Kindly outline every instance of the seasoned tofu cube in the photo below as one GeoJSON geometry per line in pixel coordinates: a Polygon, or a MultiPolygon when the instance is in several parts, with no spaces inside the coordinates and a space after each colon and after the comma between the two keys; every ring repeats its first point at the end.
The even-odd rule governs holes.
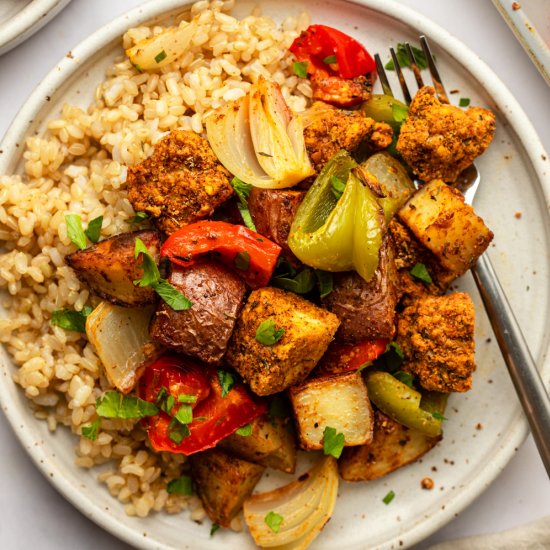
{"type": "Polygon", "coordinates": [[[235,432],[220,442],[218,446],[239,457],[252,462],[289,473],[294,473],[296,464],[296,447],[293,433],[285,420],[280,418],[269,419],[266,414],[257,418],[251,422],[251,433],[247,436],[242,436],[235,432]]]}
{"type": "Polygon", "coordinates": [[[151,336],[156,341],[179,352],[196,357],[209,364],[219,364],[226,351],[229,339],[233,331],[246,289],[244,282],[232,271],[220,263],[209,261],[195,264],[187,269],[173,265],[168,281],[193,303],[190,309],[177,312],[164,302],[159,303],[150,327],[151,336]]]}
{"type": "Polygon", "coordinates": [[[434,180],[420,188],[398,212],[398,217],[411,231],[420,242],[436,256],[443,267],[459,276],[463,274],[474,265],[477,259],[485,250],[493,238],[493,234],[486,226],[481,218],[475,214],[473,208],[465,203],[463,195],[457,190],[448,186],[441,180],[434,180]]]}
{"type": "Polygon", "coordinates": [[[244,379],[256,394],[263,396],[280,392],[293,385],[301,383],[308,375],[325,352],[339,325],[338,318],[333,314],[292,293],[275,288],[265,287],[252,292],[239,318],[228,349],[226,360],[244,379]],[[257,332],[260,327],[270,323],[280,339],[270,344],[260,337],[257,332]]]}
{"type": "Polygon", "coordinates": [[[430,437],[401,425],[377,410],[374,415],[374,436],[370,444],[345,449],[338,462],[340,475],[345,481],[365,481],[375,479],[386,475],[403,466],[415,461],[431,449],[441,440],[443,436],[430,437]]]}
{"type": "Polygon", "coordinates": [[[155,302],[155,293],[152,288],[136,286],[133,281],[139,279],[143,276],[143,271],[140,267],[143,262],[142,254],[136,259],[134,255],[136,237],[141,239],[154,259],[158,261],[160,246],[160,238],[158,232],[153,230],[144,230],[116,235],[66,256],[66,262],[73,269],[80,280],[90,287],[93,292],[102,298],[116,305],[131,307],[147,305],[155,302]]]}
{"type": "Polygon", "coordinates": [[[396,340],[404,355],[403,370],[409,371],[416,376],[421,386],[428,390],[446,393],[451,392],[464,392],[470,390],[472,383],[472,374],[475,369],[474,346],[474,323],[475,313],[473,304],[469,295],[464,293],[455,293],[444,296],[423,296],[415,300],[399,314],[396,340]]]}
{"type": "Polygon", "coordinates": [[[314,378],[301,385],[290,388],[290,396],[296,422],[299,441],[301,448],[308,450],[323,449],[323,434],[326,427],[334,428],[336,432],[344,434],[345,446],[363,445],[368,443],[372,440],[373,430],[373,416],[366,386],[359,372],[355,372],[323,378],[314,378]]]}
{"type": "Polygon", "coordinates": [[[254,488],[260,479],[265,469],[261,466],[232,456],[219,449],[213,449],[190,456],[191,471],[197,494],[201,498],[206,512],[212,521],[223,527],[229,527],[232,519],[241,511],[244,500],[251,495],[254,488]]]}

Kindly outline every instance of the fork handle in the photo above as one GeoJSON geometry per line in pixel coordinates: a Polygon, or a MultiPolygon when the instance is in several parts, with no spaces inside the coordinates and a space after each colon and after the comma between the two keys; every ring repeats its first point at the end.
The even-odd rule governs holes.
{"type": "Polygon", "coordinates": [[[550,477],[550,399],[535,363],[529,350],[523,335],[487,254],[482,254],[472,272],[483,301],[495,335],[530,427],[539,452],[547,472],[550,477]]]}

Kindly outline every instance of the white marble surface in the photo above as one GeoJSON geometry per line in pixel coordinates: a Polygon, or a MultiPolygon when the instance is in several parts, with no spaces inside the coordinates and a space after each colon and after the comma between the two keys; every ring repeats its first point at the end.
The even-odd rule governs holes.
{"type": "MultiPolygon", "coordinates": [[[[83,549],[121,550],[129,547],[103,531],[84,517],[61,497],[36,469],[19,444],[4,417],[0,413],[0,548],[4,550],[56,550],[60,548],[83,549]]],[[[489,0],[398,0],[403,4],[415,9],[442,25],[480,55],[506,84],[519,101],[536,128],[546,149],[550,152],[550,91],[489,0]]],[[[99,27],[121,13],[139,4],[141,0],[73,0],[57,18],[26,42],[0,58],[0,136],[4,132],[26,98],[51,67],[75,45],[99,27]]],[[[550,484],[530,436],[509,465],[486,492],[457,518],[414,549],[423,550],[433,543],[467,535],[504,530],[550,514],[550,484]]]]}

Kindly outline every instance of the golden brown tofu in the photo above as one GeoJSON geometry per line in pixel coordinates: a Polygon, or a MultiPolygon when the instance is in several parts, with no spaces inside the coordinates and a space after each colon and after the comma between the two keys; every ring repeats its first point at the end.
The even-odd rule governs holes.
{"type": "Polygon", "coordinates": [[[134,285],[133,281],[139,279],[143,276],[143,271],[140,267],[143,262],[142,256],[134,257],[135,244],[136,238],[141,239],[154,259],[158,262],[160,246],[160,238],[158,232],[154,230],[144,230],[116,235],[92,245],[84,250],[80,250],[66,256],[66,262],[73,269],[80,280],[90,287],[93,292],[102,298],[116,305],[131,307],[147,305],[155,302],[155,291],[149,287],[142,287],[134,285]]]}
{"type": "Polygon", "coordinates": [[[221,441],[218,446],[242,459],[289,473],[294,473],[297,459],[295,440],[293,433],[285,419],[277,418],[270,419],[267,415],[263,415],[250,422],[252,429],[251,435],[241,436],[235,432],[221,441]]]}
{"type": "Polygon", "coordinates": [[[346,448],[338,462],[340,476],[347,481],[364,481],[376,479],[392,472],[401,467],[413,462],[430,450],[441,440],[443,436],[430,437],[401,425],[377,410],[374,415],[374,434],[373,441],[368,445],[346,448]]]}
{"type": "Polygon", "coordinates": [[[455,293],[444,296],[424,296],[417,299],[408,306],[399,314],[396,340],[403,352],[405,360],[402,367],[416,376],[421,386],[428,390],[446,393],[451,392],[465,392],[471,388],[472,374],[475,369],[474,348],[474,306],[468,294],[462,293],[455,293]]]}
{"type": "Polygon", "coordinates": [[[367,282],[355,272],[335,274],[333,291],[323,301],[323,305],[340,319],[341,324],[336,336],[337,340],[352,344],[379,338],[385,338],[392,339],[395,333],[395,309],[397,302],[397,274],[394,263],[393,242],[389,239],[385,239],[379,253],[379,265],[371,279],[367,282]]]}
{"type": "Polygon", "coordinates": [[[474,265],[477,259],[485,250],[493,238],[493,234],[480,217],[476,214],[471,206],[465,203],[463,195],[457,190],[447,185],[441,180],[434,180],[420,188],[399,211],[398,216],[400,220],[414,235],[421,244],[435,255],[443,268],[451,272],[457,277],[463,274],[474,265]]]}
{"type": "Polygon", "coordinates": [[[323,449],[323,435],[326,427],[334,428],[336,432],[344,435],[345,446],[363,445],[372,442],[373,430],[373,414],[365,384],[359,372],[350,373],[320,378],[314,378],[298,386],[291,387],[289,392],[296,422],[299,442],[302,449],[309,450],[316,450],[323,449]]]}
{"type": "Polygon", "coordinates": [[[255,486],[261,478],[265,468],[256,464],[234,457],[218,449],[213,449],[190,456],[191,470],[197,494],[201,498],[206,512],[212,521],[223,527],[230,527],[231,520],[241,511],[244,500],[250,496],[255,486]]]}
{"type": "Polygon", "coordinates": [[[152,156],[139,164],[128,168],[128,198],[136,211],[146,212],[153,220],[156,226],[165,233],[169,234],[186,225],[209,216],[234,193],[230,184],[231,175],[216,158],[207,140],[191,131],[173,130],[156,145],[152,156]]]}
{"type": "Polygon", "coordinates": [[[361,111],[346,111],[334,108],[326,104],[319,102],[314,104],[313,109],[318,110],[320,114],[312,117],[313,121],[304,129],[304,135],[307,151],[315,170],[318,174],[326,163],[339,151],[343,149],[349,152],[353,152],[361,146],[365,146],[371,153],[388,147],[392,140],[393,132],[390,126],[382,122],[377,122],[363,115],[361,111]]]}
{"type": "Polygon", "coordinates": [[[477,107],[470,107],[465,111],[449,104],[442,104],[436,97],[434,88],[425,86],[418,91],[409,108],[408,118],[403,123],[397,143],[397,149],[414,173],[422,180],[427,181],[440,178],[447,182],[454,182],[462,171],[473,163],[475,159],[486,150],[493,138],[496,126],[496,116],[489,110],[477,107]]]}
{"type": "Polygon", "coordinates": [[[263,396],[280,392],[295,384],[301,383],[313,369],[328,347],[339,325],[339,321],[335,315],[290,292],[270,287],[265,287],[252,292],[239,318],[228,349],[226,360],[244,379],[255,393],[263,396]],[[263,322],[273,321],[275,329],[284,330],[281,338],[272,345],[263,344],[256,338],[257,330],[263,322]]]}
{"type": "Polygon", "coordinates": [[[210,364],[219,364],[226,351],[247,288],[242,279],[231,270],[220,263],[212,261],[202,261],[188,268],[183,268],[173,265],[168,281],[193,303],[190,309],[177,312],[164,302],[159,303],[150,327],[151,337],[157,342],[210,364]]]}

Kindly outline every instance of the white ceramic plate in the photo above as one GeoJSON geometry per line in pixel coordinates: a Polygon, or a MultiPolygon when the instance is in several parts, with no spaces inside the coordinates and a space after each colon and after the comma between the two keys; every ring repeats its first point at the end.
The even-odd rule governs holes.
{"type": "Polygon", "coordinates": [[[71,0],[0,0],[0,55],[8,51],[28,38],[37,31],[60,12],[71,0]]]}
{"type": "MultiPolygon", "coordinates": [[[[275,17],[308,8],[315,22],[330,24],[358,37],[373,52],[385,52],[389,46],[406,39],[414,41],[421,31],[429,36],[436,51],[439,66],[448,88],[461,90],[457,97],[470,97],[473,104],[489,105],[498,112],[498,130],[493,145],[478,163],[484,182],[475,205],[497,236],[490,254],[521,324],[529,329],[526,335],[532,351],[548,377],[550,364],[545,360],[549,337],[550,220],[546,206],[550,197],[550,185],[545,154],[535,132],[516,101],[486,65],[447,32],[403,6],[381,0],[349,2],[338,1],[266,0],[261,3],[264,12],[275,17]],[[522,224],[514,216],[519,210],[523,213],[522,224]]],[[[493,335],[469,276],[459,286],[473,295],[478,312],[476,333],[478,366],[472,392],[450,398],[444,442],[418,463],[369,484],[341,484],[335,514],[313,546],[319,549],[388,549],[409,546],[441,527],[480,494],[504,467],[528,431],[495,342],[486,340],[493,335]],[[426,476],[432,477],[436,485],[433,491],[420,490],[420,480],[426,476]],[[397,495],[389,507],[382,504],[382,499],[391,488],[397,495]]],[[[182,549],[254,548],[249,536],[219,531],[211,540],[208,525],[199,526],[183,517],[158,514],[145,519],[127,518],[122,507],[96,479],[96,474],[73,466],[74,436],[62,429],[52,436],[44,424],[35,420],[22,393],[11,380],[13,369],[5,352],[0,352],[0,399],[4,411],[26,449],[41,470],[64,495],[87,516],[121,539],[141,548],[182,549]]],[[[0,173],[20,172],[23,137],[44,127],[46,119],[56,115],[65,100],[86,106],[111,59],[120,52],[120,37],[127,28],[170,12],[180,11],[184,3],[179,0],[155,0],[112,22],[73,50],[73,58],[64,58],[29,99],[9,130],[0,149],[0,173]]],[[[247,14],[252,2],[241,2],[237,14],[247,14]]]]}
{"type": "Polygon", "coordinates": [[[520,2],[514,2],[510,0],[493,0],[494,4],[545,80],[550,86],[550,5],[547,0],[524,0],[520,2]]]}

